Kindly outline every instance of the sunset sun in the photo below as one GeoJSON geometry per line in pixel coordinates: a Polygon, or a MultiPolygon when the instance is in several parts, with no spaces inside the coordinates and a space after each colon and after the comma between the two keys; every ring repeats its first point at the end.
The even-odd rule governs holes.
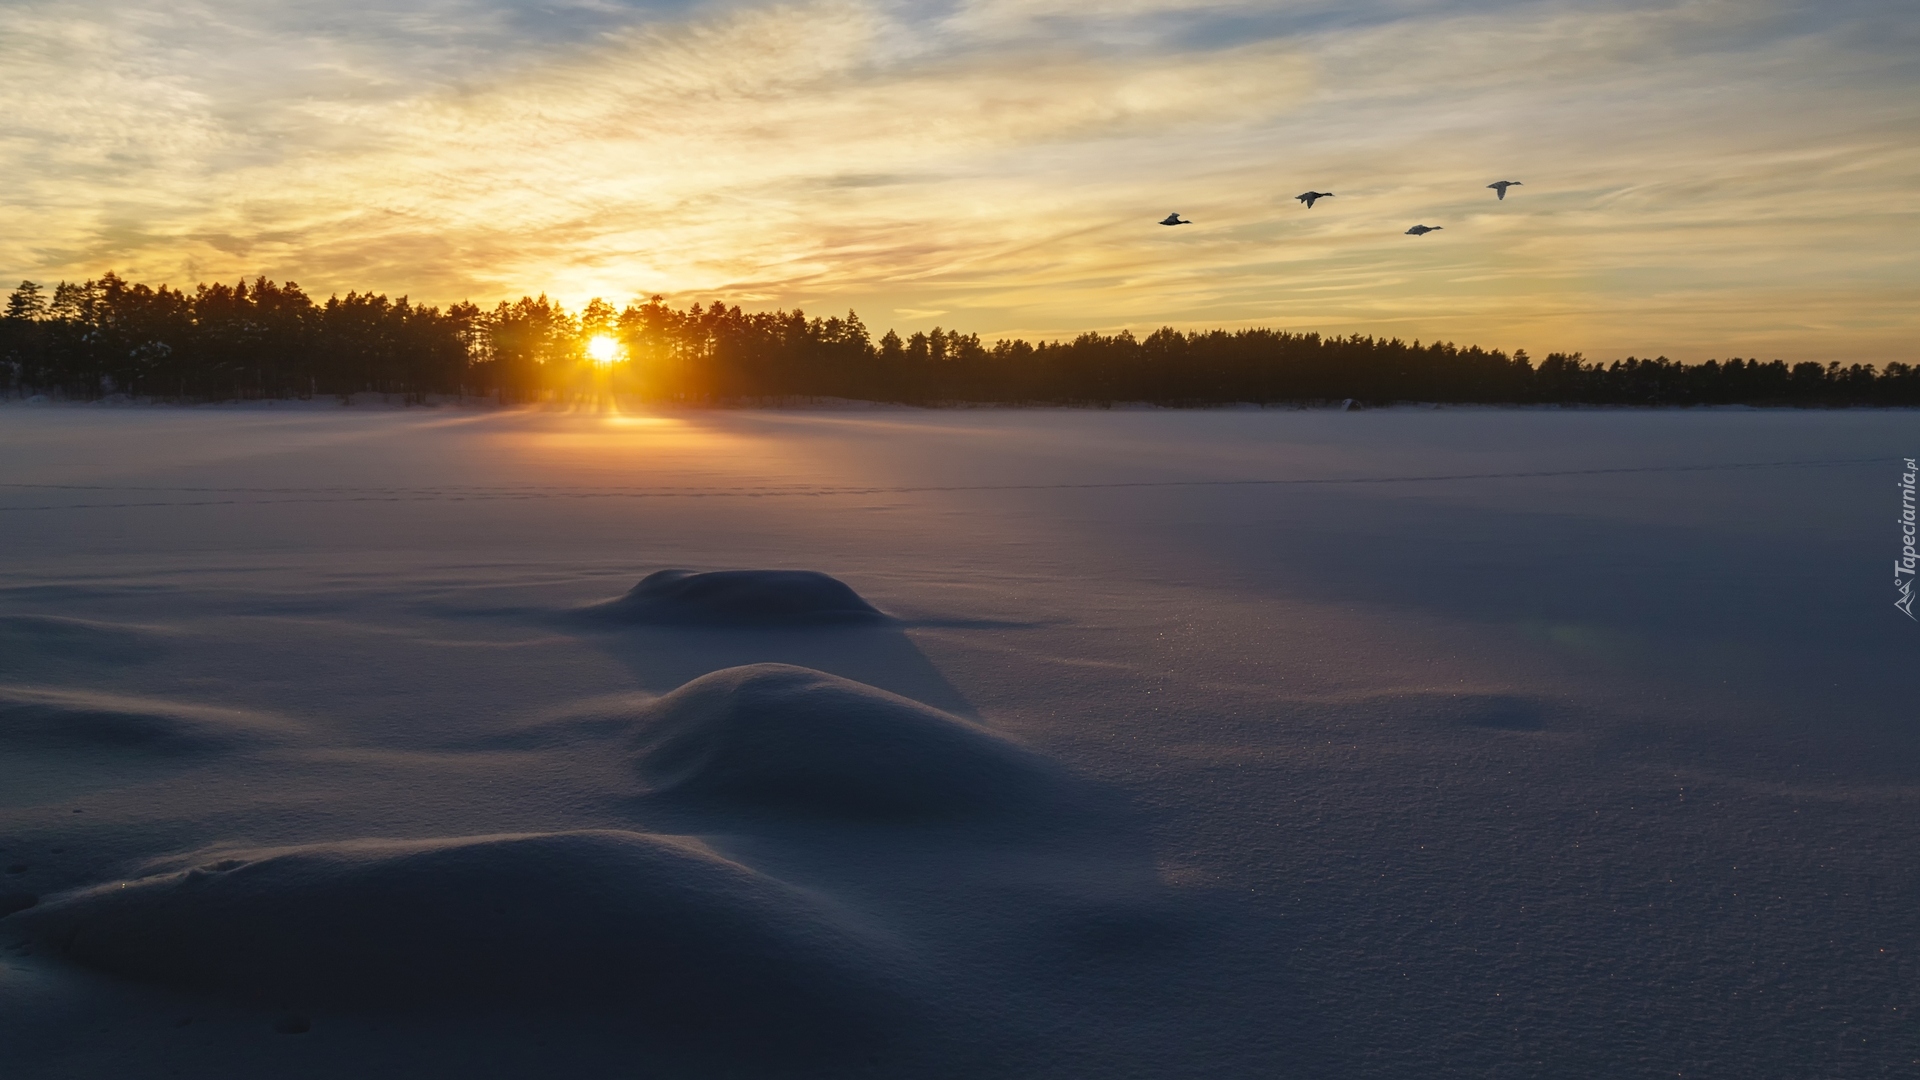
{"type": "Polygon", "coordinates": [[[618,342],[608,335],[596,335],[586,343],[586,353],[591,360],[600,365],[610,365],[618,359],[620,350],[618,342]]]}

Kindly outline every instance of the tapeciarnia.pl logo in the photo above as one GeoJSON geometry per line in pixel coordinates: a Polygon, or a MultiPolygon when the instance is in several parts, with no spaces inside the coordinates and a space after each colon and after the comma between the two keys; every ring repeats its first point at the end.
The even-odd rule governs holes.
{"type": "Polygon", "coordinates": [[[1916,511],[1915,496],[1916,460],[1907,457],[1899,485],[1902,501],[1900,524],[1902,535],[1901,557],[1895,560],[1895,580],[1897,595],[1895,606],[1910,618],[1920,622],[1913,612],[1913,588],[1916,569],[1916,511]]]}

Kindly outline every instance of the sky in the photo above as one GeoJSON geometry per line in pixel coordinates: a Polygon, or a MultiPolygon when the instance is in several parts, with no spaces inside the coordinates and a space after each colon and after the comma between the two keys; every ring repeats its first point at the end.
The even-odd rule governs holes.
{"type": "Polygon", "coordinates": [[[265,275],[319,294],[370,289],[436,303],[547,293],[575,307],[593,296],[859,312],[873,329],[944,326],[996,336],[1057,337],[1088,330],[1262,326],[1589,354],[1875,362],[1920,360],[1920,24],[1907,0],[1588,2],[1357,0],[800,0],[791,3],[453,0],[184,2],[0,1],[0,275],[49,283],[106,273],[171,285],[265,275]],[[1309,211],[1293,198],[1307,189],[1334,192],[1309,211]],[[1504,202],[1484,185],[1521,180],[1504,202]]]}

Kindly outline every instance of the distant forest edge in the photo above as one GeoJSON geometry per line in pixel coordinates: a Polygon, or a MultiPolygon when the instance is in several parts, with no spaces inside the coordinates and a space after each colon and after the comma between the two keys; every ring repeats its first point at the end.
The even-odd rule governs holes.
{"type": "Polygon", "coordinates": [[[512,404],[612,392],[658,401],[712,404],[824,397],[900,403],[1096,404],[1138,402],[1187,407],[1237,403],[1374,402],[1831,405],[1920,405],[1920,368],[1732,359],[1695,364],[1632,358],[1603,364],[1556,352],[1535,365],[1526,354],[1358,336],[1339,338],[1262,329],[1081,335],[1069,341],[995,340],[938,328],[902,338],[890,329],[876,341],[858,316],[809,319],[799,310],[749,313],[720,302],[675,311],[657,297],[619,309],[598,298],[573,313],[541,296],[484,309],[467,302],[440,309],[355,291],[317,303],[292,282],[199,285],[191,293],[108,276],[46,290],[28,281],[12,292],[0,321],[0,388],[13,395],[44,393],[89,400],[112,394],[187,401],[316,397],[371,391],[423,402],[430,395],[478,396],[512,404]]]}

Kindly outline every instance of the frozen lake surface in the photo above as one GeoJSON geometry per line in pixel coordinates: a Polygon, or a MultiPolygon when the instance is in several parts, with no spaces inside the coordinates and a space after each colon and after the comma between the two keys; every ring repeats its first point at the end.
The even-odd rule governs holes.
{"type": "Polygon", "coordinates": [[[1920,416],[1868,411],[736,411],[634,416],[446,409],[9,407],[0,416],[0,859],[0,1062],[7,1077],[1521,1077],[1877,1077],[1920,1074],[1920,626],[1893,609],[1900,459],[1920,452],[1920,416]],[[641,578],[671,569],[817,571],[791,575],[641,578]]]}

